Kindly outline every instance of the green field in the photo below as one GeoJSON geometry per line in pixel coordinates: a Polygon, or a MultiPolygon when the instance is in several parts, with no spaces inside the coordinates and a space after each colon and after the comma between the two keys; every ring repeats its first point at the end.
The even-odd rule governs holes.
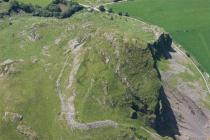
{"type": "Polygon", "coordinates": [[[116,12],[122,11],[123,12],[128,12],[130,16],[134,17],[159,26],[162,27],[172,35],[174,40],[183,46],[186,50],[190,52],[204,68],[210,74],[210,38],[209,40],[210,32],[210,0],[152,0],[134,0],[109,6],[116,12]]]}
{"type": "Polygon", "coordinates": [[[48,5],[51,1],[52,0],[17,0],[24,3],[30,3],[36,5],[44,6],[48,5]]]}

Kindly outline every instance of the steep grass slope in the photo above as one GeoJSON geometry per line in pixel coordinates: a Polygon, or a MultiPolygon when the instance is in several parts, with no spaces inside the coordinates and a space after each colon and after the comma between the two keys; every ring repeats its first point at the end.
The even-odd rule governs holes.
{"type": "Polygon", "coordinates": [[[87,139],[96,140],[101,139],[105,140],[116,139],[135,139],[145,137],[155,139],[151,135],[152,130],[149,127],[155,118],[155,111],[159,95],[160,83],[157,77],[157,72],[153,67],[154,61],[146,43],[154,41],[154,35],[146,30],[146,25],[141,23],[116,16],[114,19],[107,15],[96,13],[81,12],[68,19],[61,20],[52,18],[46,18],[32,17],[27,15],[15,16],[9,19],[5,18],[0,25],[0,65],[1,63],[0,75],[0,139],[5,140],[29,138],[33,139],[87,139]]]}

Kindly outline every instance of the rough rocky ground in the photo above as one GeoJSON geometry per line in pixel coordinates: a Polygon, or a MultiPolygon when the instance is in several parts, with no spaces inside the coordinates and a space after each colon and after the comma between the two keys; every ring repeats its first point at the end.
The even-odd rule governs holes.
{"type": "MultiPolygon", "coordinates": [[[[180,49],[176,43],[172,43],[173,52],[170,52],[170,59],[166,60],[163,68],[159,67],[164,90],[164,94],[169,102],[169,106],[172,110],[168,115],[170,121],[166,123],[171,123],[174,125],[174,129],[179,129],[171,131],[175,131],[175,135],[174,139],[183,140],[208,140],[210,137],[210,111],[208,106],[204,105],[204,102],[207,102],[209,105],[209,88],[204,78],[205,78],[198,69],[193,61],[185,54],[180,49]],[[169,117],[171,116],[175,117],[175,120],[169,117]]],[[[144,29],[154,33],[157,40],[160,35],[164,30],[156,26],[151,25],[144,29]]],[[[136,19],[131,17],[131,19],[136,20],[136,19]]]]}
{"type": "Polygon", "coordinates": [[[183,73],[192,77],[197,74],[193,71],[192,66],[190,70],[189,65],[192,65],[186,57],[175,48],[174,48],[176,52],[171,53],[172,58],[169,60],[168,67],[170,67],[165,70],[161,71],[161,74],[165,93],[169,101],[176,118],[178,129],[179,127],[180,136],[176,136],[177,139],[186,140],[190,139],[191,140],[207,140],[210,136],[210,111],[202,105],[202,101],[207,97],[208,93],[207,89],[202,85],[203,79],[200,77],[195,77],[195,79],[190,79],[186,81],[186,77],[181,76],[180,74],[183,73]]]}

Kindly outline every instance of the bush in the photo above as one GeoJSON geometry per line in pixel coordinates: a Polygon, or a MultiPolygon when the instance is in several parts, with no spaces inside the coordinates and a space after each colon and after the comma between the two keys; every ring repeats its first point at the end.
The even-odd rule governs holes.
{"type": "Polygon", "coordinates": [[[10,4],[10,11],[9,9],[10,13],[12,11],[18,12],[18,11],[20,8],[20,6],[18,2],[16,1],[11,1],[10,4]]]}
{"type": "Polygon", "coordinates": [[[83,7],[79,5],[73,5],[72,7],[67,9],[66,11],[61,14],[61,18],[66,18],[71,16],[76,12],[83,9],[83,7]]]}
{"type": "Polygon", "coordinates": [[[46,9],[52,12],[61,12],[61,11],[60,7],[56,4],[49,4],[46,9]]]}
{"type": "Polygon", "coordinates": [[[21,3],[19,6],[19,8],[27,13],[30,13],[34,11],[34,9],[32,5],[31,4],[27,4],[21,3]]]}
{"type": "Polygon", "coordinates": [[[32,13],[33,16],[49,17],[66,18],[71,16],[76,12],[82,10],[83,8],[82,6],[75,2],[68,1],[64,0],[53,0],[47,7],[43,8],[39,6],[34,6],[30,4],[19,3],[16,1],[12,1],[10,4],[10,8],[9,13],[13,12],[11,11],[18,12],[21,10],[27,13],[32,13]],[[65,5],[67,10],[63,11],[62,10],[59,5],[59,4],[63,4],[65,5]]]}
{"type": "Polygon", "coordinates": [[[129,15],[127,11],[125,14],[125,16],[127,16],[128,18],[129,15]]]}
{"type": "Polygon", "coordinates": [[[102,4],[100,7],[99,5],[99,9],[101,12],[105,12],[105,8],[102,4]]]}
{"type": "Polygon", "coordinates": [[[121,16],[122,16],[122,12],[118,12],[118,15],[121,16]]]}
{"type": "Polygon", "coordinates": [[[190,57],[191,56],[189,52],[185,52],[185,54],[188,56],[186,57],[190,57]]]}
{"type": "Polygon", "coordinates": [[[53,4],[59,4],[60,2],[60,0],[53,0],[52,3],[53,4]]]}
{"type": "Polygon", "coordinates": [[[113,12],[112,8],[109,8],[108,11],[109,13],[113,13],[113,12]]]}

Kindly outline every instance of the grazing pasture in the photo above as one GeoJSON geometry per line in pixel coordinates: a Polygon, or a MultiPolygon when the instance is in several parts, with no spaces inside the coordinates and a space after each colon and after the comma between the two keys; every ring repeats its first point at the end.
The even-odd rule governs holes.
{"type": "MultiPolygon", "coordinates": [[[[150,138],[150,133],[142,129],[144,122],[140,120],[132,120],[129,116],[132,111],[130,108],[126,109],[122,108],[118,109],[113,109],[108,103],[108,99],[115,99],[124,93],[125,89],[113,73],[112,63],[105,65],[100,52],[105,52],[101,54],[109,54],[108,59],[115,61],[113,48],[108,41],[104,40],[104,35],[112,39],[112,33],[115,33],[120,42],[122,37],[126,34],[132,44],[132,38],[137,38],[138,41],[142,41],[142,47],[146,47],[147,42],[151,42],[154,38],[152,34],[143,30],[144,25],[138,22],[131,20],[125,20],[116,16],[114,20],[110,20],[110,16],[104,16],[104,14],[97,13],[79,12],[70,18],[66,19],[35,17],[25,14],[21,16],[15,15],[11,18],[6,18],[1,21],[0,28],[0,91],[0,140],[22,140],[26,137],[16,130],[20,123],[29,127],[37,134],[40,139],[47,140],[47,139],[64,140],[97,140],[101,139],[106,140],[116,140],[114,139],[126,140],[135,135],[142,136],[150,138]],[[72,55],[68,50],[75,40],[82,41],[84,37],[86,42],[82,50],[85,56],[83,60],[82,55],[76,58],[81,61],[80,69],[75,77],[75,81],[73,85],[77,90],[77,96],[75,100],[75,106],[77,113],[75,119],[79,122],[83,123],[107,119],[113,120],[119,123],[119,127],[116,129],[108,127],[84,131],[71,129],[67,126],[66,121],[61,110],[61,102],[58,94],[60,90],[65,94],[71,96],[71,91],[67,90],[68,79],[75,60],[72,55]],[[5,112],[14,112],[23,115],[23,121],[14,123],[6,121],[3,119],[5,112]],[[1,64],[7,61],[12,61],[12,66],[7,65],[9,74],[2,77],[3,66],[1,64]],[[107,80],[112,81],[107,92],[108,95],[106,100],[103,88],[106,84],[107,80]],[[132,131],[130,127],[135,127],[137,131],[132,131]],[[97,99],[104,101],[103,104],[97,99]]],[[[154,68],[148,67],[140,76],[151,78],[143,88],[153,97],[154,92],[159,83],[155,75],[146,76],[145,71],[149,71],[154,68]]],[[[153,64],[153,60],[145,61],[150,58],[148,55],[144,62],[149,62],[153,64]]],[[[148,128],[151,132],[155,131],[148,128]]]]}
{"type": "Polygon", "coordinates": [[[126,2],[120,3],[112,5],[107,6],[113,9],[116,13],[121,12],[128,12],[130,16],[140,19],[145,21],[162,27],[172,35],[174,40],[180,44],[197,59],[197,60],[208,73],[210,73],[210,38],[209,40],[210,32],[210,0],[152,0],[134,0],[126,2]]]}
{"type": "Polygon", "coordinates": [[[18,0],[18,1],[26,3],[30,3],[35,5],[44,6],[48,5],[52,0],[18,0]]]}

